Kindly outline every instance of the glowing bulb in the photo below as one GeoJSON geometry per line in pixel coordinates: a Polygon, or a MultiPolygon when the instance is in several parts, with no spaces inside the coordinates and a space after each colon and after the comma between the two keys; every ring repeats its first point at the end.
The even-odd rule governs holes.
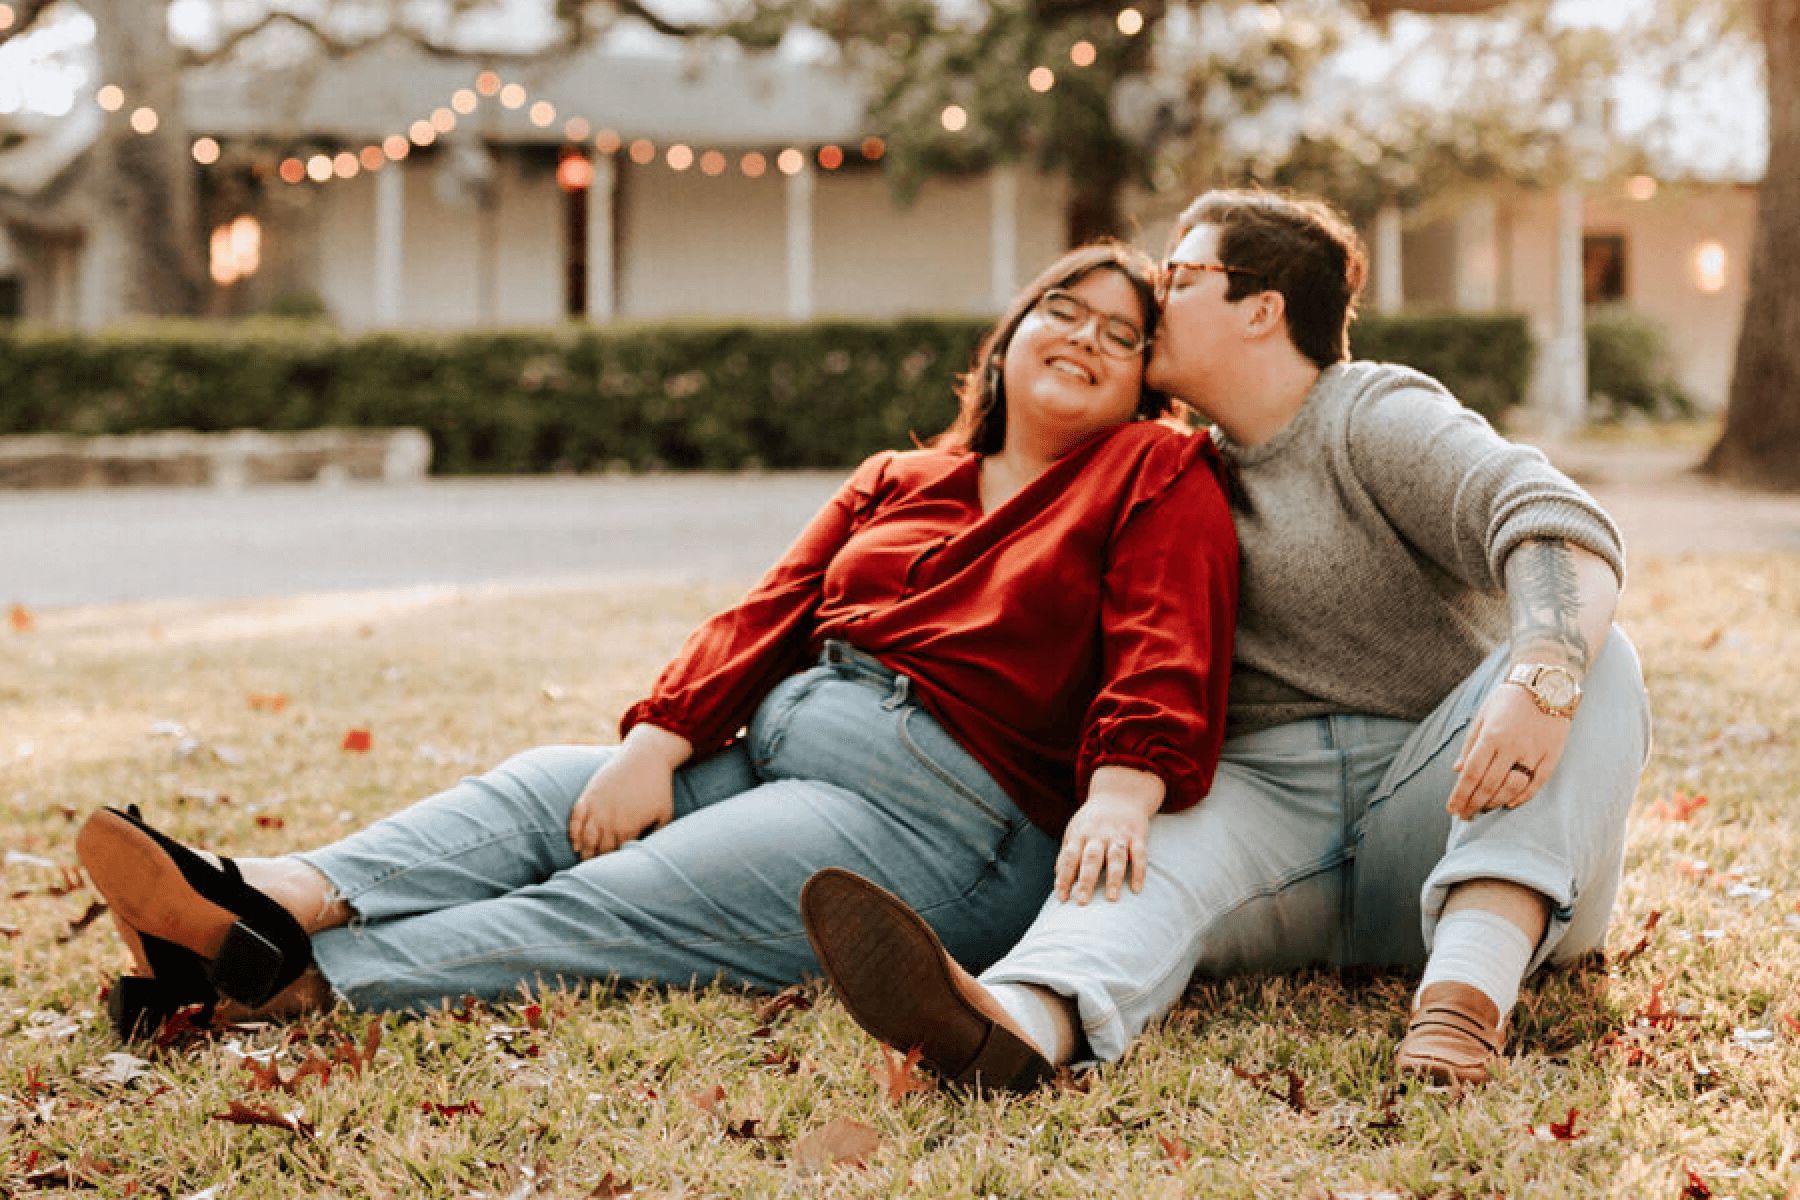
{"type": "Polygon", "coordinates": [[[564,135],[566,139],[576,142],[584,141],[588,138],[591,128],[590,123],[583,117],[573,117],[566,122],[564,128],[564,135]]]}
{"type": "Polygon", "coordinates": [[[1042,94],[1052,89],[1055,83],[1055,75],[1053,70],[1046,66],[1037,66],[1028,74],[1028,86],[1035,92],[1042,94]]]}
{"type": "Polygon", "coordinates": [[[670,147],[667,152],[666,159],[667,163],[673,170],[684,171],[693,165],[695,156],[691,148],[684,144],[677,144],[670,147]]]}
{"type": "Polygon", "coordinates": [[[143,106],[134,110],[129,119],[130,124],[134,131],[144,136],[155,132],[160,123],[159,117],[155,110],[147,106],[143,106]]]}
{"type": "Polygon", "coordinates": [[[1145,21],[1141,12],[1135,8],[1127,7],[1119,12],[1117,16],[1117,26],[1120,32],[1127,36],[1134,36],[1143,30],[1145,21]]]}
{"type": "Polygon", "coordinates": [[[632,161],[639,165],[647,165],[653,161],[656,155],[656,149],[653,143],[647,139],[637,139],[630,145],[629,154],[632,161]]]}
{"type": "Polygon", "coordinates": [[[197,164],[210,166],[217,163],[221,155],[221,149],[219,143],[211,137],[201,137],[192,144],[192,155],[197,164]]]}
{"type": "Polygon", "coordinates": [[[475,111],[479,102],[479,98],[473,90],[463,88],[456,91],[451,97],[450,106],[457,114],[467,115],[475,111]]]}
{"type": "Polygon", "coordinates": [[[616,131],[609,129],[604,129],[595,135],[594,142],[595,147],[600,153],[609,155],[616,154],[622,145],[622,139],[616,131]]]}
{"type": "Polygon", "coordinates": [[[378,170],[385,165],[386,157],[381,146],[367,145],[358,153],[358,162],[363,169],[371,172],[378,170]]]}
{"type": "Polygon", "coordinates": [[[306,167],[307,176],[319,184],[327,181],[333,176],[333,163],[331,157],[321,153],[313,155],[307,160],[306,167]]]}
{"type": "Polygon", "coordinates": [[[577,153],[567,155],[560,160],[556,173],[557,184],[565,191],[570,192],[585,190],[591,185],[594,173],[592,165],[588,159],[577,153]]]}
{"type": "Polygon", "coordinates": [[[1632,177],[1626,182],[1625,191],[1629,198],[1640,201],[1646,201],[1654,197],[1658,189],[1658,182],[1654,177],[1647,175],[1638,175],[1632,177]]]}
{"type": "Polygon", "coordinates": [[[543,129],[549,126],[555,121],[556,111],[554,105],[546,101],[539,101],[530,108],[528,116],[533,125],[543,129]]]}
{"type": "Polygon", "coordinates": [[[1707,294],[1716,294],[1725,288],[1728,262],[1728,256],[1723,244],[1715,240],[1710,240],[1701,243],[1695,247],[1692,264],[1695,283],[1700,291],[1707,294]]]}
{"type": "Polygon", "coordinates": [[[1079,67],[1091,66],[1097,59],[1097,50],[1092,42],[1083,40],[1075,43],[1070,50],[1070,58],[1072,63],[1079,67]]]}
{"type": "Polygon", "coordinates": [[[490,70],[481,72],[476,79],[476,89],[481,96],[493,97],[500,91],[502,82],[500,76],[495,72],[490,70]]]}
{"type": "Polygon", "coordinates": [[[784,174],[791,176],[798,175],[806,166],[806,155],[796,148],[790,147],[781,151],[777,158],[777,167],[784,174]]]}
{"type": "Polygon", "coordinates": [[[381,149],[384,155],[391,161],[399,161],[404,159],[410,154],[411,144],[407,137],[396,134],[384,138],[381,149]]]}
{"type": "Polygon", "coordinates": [[[410,141],[421,147],[430,145],[436,140],[436,131],[428,121],[421,119],[413,122],[409,128],[410,141]]]}
{"type": "Polygon", "coordinates": [[[439,107],[433,111],[429,118],[430,123],[435,132],[442,134],[446,134],[454,130],[456,126],[456,116],[449,108],[439,107]]]}
{"type": "Polygon", "coordinates": [[[117,112],[123,107],[125,100],[123,90],[116,85],[108,84],[100,87],[96,93],[96,102],[105,112],[117,112]]]}
{"type": "Polygon", "coordinates": [[[818,151],[818,163],[825,170],[835,170],[842,166],[845,156],[841,148],[835,145],[826,145],[818,151]]]}
{"type": "Polygon", "coordinates": [[[229,226],[221,226],[213,229],[209,243],[209,273],[214,282],[222,286],[228,286],[236,281],[239,275],[232,252],[229,226]]]}
{"type": "Polygon", "coordinates": [[[768,164],[765,156],[761,153],[752,151],[745,154],[740,161],[740,169],[745,176],[751,178],[759,178],[766,173],[768,164]]]}
{"type": "Polygon", "coordinates": [[[300,159],[290,157],[281,163],[278,172],[281,179],[290,184],[298,184],[306,178],[306,166],[300,159]]]}
{"type": "Polygon", "coordinates": [[[0,4],[0,32],[10,29],[16,21],[16,15],[12,7],[7,4],[0,4]]]}
{"type": "Polygon", "coordinates": [[[527,98],[526,90],[521,84],[514,83],[503,86],[498,95],[503,106],[509,109],[516,109],[522,106],[527,98]]]}
{"type": "Polygon", "coordinates": [[[709,150],[702,154],[699,160],[699,166],[702,173],[709,177],[715,177],[720,175],[727,169],[728,161],[724,154],[716,150],[709,150]]]}
{"type": "Polygon", "coordinates": [[[262,232],[259,222],[252,216],[245,214],[238,217],[228,225],[229,244],[240,277],[249,276],[259,270],[262,232]]]}
{"type": "Polygon", "coordinates": [[[882,158],[885,152],[885,144],[880,137],[871,136],[864,139],[861,146],[861,152],[864,158],[870,161],[876,161],[882,158]]]}
{"type": "Polygon", "coordinates": [[[962,131],[968,125],[968,115],[965,109],[955,104],[947,106],[942,112],[940,118],[943,128],[950,132],[954,133],[962,131]]]}
{"type": "Polygon", "coordinates": [[[332,160],[333,173],[340,179],[349,179],[354,177],[361,169],[356,155],[348,151],[343,151],[334,156],[332,160]]]}

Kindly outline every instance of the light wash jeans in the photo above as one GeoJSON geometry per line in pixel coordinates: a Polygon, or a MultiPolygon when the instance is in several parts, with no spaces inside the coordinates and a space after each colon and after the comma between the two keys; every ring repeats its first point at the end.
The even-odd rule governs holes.
{"type": "Polygon", "coordinates": [[[468,995],[490,1000],[519,996],[521,987],[590,980],[650,981],[672,985],[720,981],[773,990],[819,971],[797,911],[800,887],[815,870],[835,864],[880,882],[926,916],[952,953],[975,970],[993,961],[1024,932],[1050,886],[1057,843],[1025,818],[979,764],[911,697],[909,681],[845,645],[831,643],[820,666],[784,680],[759,706],[745,740],[675,775],[675,818],[661,830],[585,862],[572,851],[566,828],[573,803],[613,749],[569,746],[534,749],[303,858],[324,874],[355,911],[352,923],[313,937],[318,966],[339,995],[356,1008],[421,1010],[468,995]]]}
{"type": "Polygon", "coordinates": [[[1019,946],[981,976],[983,983],[1035,983],[1074,998],[1094,1057],[1116,1060],[1134,1036],[1176,1004],[1194,975],[1286,970],[1310,964],[1422,965],[1449,889],[1460,881],[1494,879],[1518,882],[1551,899],[1551,920],[1530,967],[1571,960],[1601,945],[1622,874],[1626,817],[1650,747],[1650,709],[1635,650],[1616,627],[1590,669],[1562,760],[1526,805],[1454,821],[1444,809],[1456,777],[1451,769],[1477,709],[1505,674],[1508,652],[1500,649],[1420,723],[1345,713],[1295,722],[1227,740],[1212,792],[1196,808],[1152,818],[1146,889],[1082,906],[1050,899],[1019,946]]]}

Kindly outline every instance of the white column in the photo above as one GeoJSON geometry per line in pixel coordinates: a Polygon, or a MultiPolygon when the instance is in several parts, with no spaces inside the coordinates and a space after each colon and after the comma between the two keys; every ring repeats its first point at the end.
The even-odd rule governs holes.
{"type": "Polygon", "coordinates": [[[1551,432],[1559,436],[1577,431],[1585,420],[1587,390],[1584,324],[1584,275],[1582,258],[1583,202],[1579,185],[1565,183],[1557,193],[1558,209],[1555,304],[1555,330],[1549,350],[1548,418],[1551,432]]]}
{"type": "Polygon", "coordinates": [[[813,282],[813,208],[816,181],[811,159],[805,161],[799,171],[787,177],[786,193],[787,299],[788,317],[797,320],[809,319],[814,313],[813,282]]]}
{"type": "Polygon", "coordinates": [[[1498,308],[1498,209],[1493,197],[1479,197],[1458,212],[1456,228],[1457,241],[1455,295],[1457,308],[1462,311],[1490,312],[1498,308]]]}
{"type": "Polygon", "coordinates": [[[1401,208],[1390,204],[1382,207],[1376,215],[1374,235],[1373,308],[1376,313],[1391,314],[1403,308],[1403,224],[1401,208]]]}
{"type": "Polygon", "coordinates": [[[1002,164],[993,169],[990,176],[991,194],[991,251],[990,272],[991,304],[995,311],[1003,311],[1018,289],[1018,221],[1019,171],[1015,164],[1002,164]]]}
{"type": "Polygon", "coordinates": [[[375,216],[373,300],[373,324],[379,327],[392,327],[401,323],[404,228],[404,162],[391,162],[375,173],[375,216]]]}
{"type": "Polygon", "coordinates": [[[615,155],[607,153],[596,155],[593,161],[593,172],[587,200],[586,312],[589,321],[598,324],[615,318],[616,268],[614,253],[614,213],[617,178],[615,155]]]}

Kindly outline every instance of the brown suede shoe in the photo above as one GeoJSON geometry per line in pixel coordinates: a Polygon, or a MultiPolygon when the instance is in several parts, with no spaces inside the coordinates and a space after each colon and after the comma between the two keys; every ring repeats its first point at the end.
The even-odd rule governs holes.
{"type": "Polygon", "coordinates": [[[903,1053],[918,1047],[923,1062],[942,1078],[981,1090],[1029,1091],[1051,1076],[1055,1070],[980,983],[950,957],[926,922],[889,891],[845,869],[827,868],[815,873],[801,889],[801,910],[808,936],[828,979],[847,1011],[866,1032],[903,1053]]]}
{"type": "Polygon", "coordinates": [[[1459,982],[1441,982],[1423,989],[1410,1019],[1408,1030],[1396,1052],[1395,1065],[1399,1073],[1425,1076],[1438,1083],[1485,1083],[1489,1077],[1489,1063],[1500,1054],[1504,1037],[1496,1004],[1478,988],[1459,982]]]}

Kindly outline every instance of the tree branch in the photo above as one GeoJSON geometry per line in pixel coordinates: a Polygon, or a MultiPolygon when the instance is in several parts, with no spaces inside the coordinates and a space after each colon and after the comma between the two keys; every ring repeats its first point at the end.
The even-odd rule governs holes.
{"type": "Polygon", "coordinates": [[[31,30],[39,19],[53,6],[56,0],[9,0],[14,14],[14,22],[5,30],[0,32],[0,45],[31,30]]]}

